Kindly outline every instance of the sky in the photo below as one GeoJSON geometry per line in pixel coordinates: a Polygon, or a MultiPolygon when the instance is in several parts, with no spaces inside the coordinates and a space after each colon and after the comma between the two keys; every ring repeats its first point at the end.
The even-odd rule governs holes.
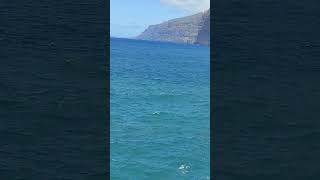
{"type": "Polygon", "coordinates": [[[110,36],[113,37],[131,38],[137,36],[146,29],[149,25],[158,24],[168,20],[176,18],[194,14],[209,9],[210,5],[210,0],[110,0],[110,36]]]}

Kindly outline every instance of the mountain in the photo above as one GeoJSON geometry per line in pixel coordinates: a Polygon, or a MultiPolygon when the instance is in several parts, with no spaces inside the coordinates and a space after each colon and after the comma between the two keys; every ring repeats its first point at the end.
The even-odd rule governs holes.
{"type": "Polygon", "coordinates": [[[178,43],[201,44],[210,45],[210,8],[209,10],[193,15],[185,17],[175,19],[164,22],[160,24],[155,25],[151,25],[141,34],[137,38],[137,39],[153,41],[175,42],[178,43]]]}

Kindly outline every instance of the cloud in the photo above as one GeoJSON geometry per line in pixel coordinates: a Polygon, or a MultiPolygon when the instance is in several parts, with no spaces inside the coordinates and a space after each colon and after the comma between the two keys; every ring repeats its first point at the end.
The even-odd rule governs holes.
{"type": "Polygon", "coordinates": [[[173,6],[180,9],[191,12],[197,12],[204,11],[210,8],[210,0],[160,0],[161,2],[162,3],[168,5],[173,6]]]}

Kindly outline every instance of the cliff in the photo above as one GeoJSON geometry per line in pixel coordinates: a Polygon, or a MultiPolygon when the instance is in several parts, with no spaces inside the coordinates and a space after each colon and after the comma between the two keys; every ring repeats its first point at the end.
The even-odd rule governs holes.
{"type": "Polygon", "coordinates": [[[210,44],[210,10],[208,10],[208,11],[204,13],[203,18],[202,24],[201,25],[201,29],[199,30],[197,38],[196,43],[201,44],[211,45],[210,44]]]}
{"type": "Polygon", "coordinates": [[[155,25],[151,25],[141,34],[137,38],[137,39],[153,41],[175,42],[178,43],[202,44],[210,45],[210,9],[207,11],[193,15],[185,17],[175,19],[164,22],[160,24],[155,25]]]}

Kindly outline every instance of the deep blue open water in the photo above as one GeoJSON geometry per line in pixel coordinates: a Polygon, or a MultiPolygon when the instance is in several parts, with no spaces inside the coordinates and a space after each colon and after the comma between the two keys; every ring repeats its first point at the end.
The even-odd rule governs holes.
{"type": "Polygon", "coordinates": [[[111,179],[131,180],[150,179],[154,180],[161,179],[183,179],[194,180],[209,179],[210,173],[210,149],[210,106],[210,67],[209,63],[210,59],[209,46],[199,46],[120,39],[111,38],[111,99],[111,138],[110,142],[111,148],[111,179]]]}
{"type": "Polygon", "coordinates": [[[106,180],[108,173],[108,157],[107,94],[107,82],[108,76],[107,55],[108,47],[106,42],[107,36],[107,3],[103,1],[68,0],[56,1],[43,0],[39,1],[13,1],[0,1],[0,59],[1,63],[0,68],[0,180],[106,180]]]}
{"type": "Polygon", "coordinates": [[[212,114],[214,130],[212,128],[213,146],[213,179],[222,180],[293,180],[310,179],[315,180],[319,179],[320,146],[319,142],[320,134],[319,108],[320,96],[320,86],[319,82],[320,72],[320,38],[319,34],[320,26],[320,2],[315,0],[304,1],[296,0],[262,0],[258,1],[244,0],[215,0],[212,14],[213,36],[214,42],[211,47],[214,52],[212,64],[212,85],[213,97],[212,114]]]}

